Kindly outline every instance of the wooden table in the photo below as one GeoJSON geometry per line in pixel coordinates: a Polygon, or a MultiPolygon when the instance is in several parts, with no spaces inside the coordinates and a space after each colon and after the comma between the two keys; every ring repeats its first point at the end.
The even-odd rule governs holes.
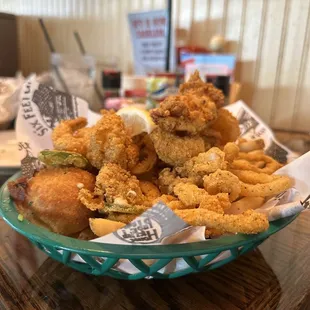
{"type": "MultiPolygon", "coordinates": [[[[264,242],[258,249],[219,269],[209,272],[192,275],[172,280],[150,280],[128,281],[115,280],[107,277],[98,277],[82,274],[59,263],[49,258],[42,252],[36,248],[25,238],[14,231],[0,217],[0,310],[5,309],[45,309],[73,310],[88,309],[96,310],[101,309],[145,309],[223,309],[227,310],[244,309],[262,310],[269,309],[310,309],[310,211],[303,214],[286,228],[264,242]]],[[[309,139],[308,134],[301,137],[284,133],[278,136],[283,143],[294,142],[292,149],[301,153],[308,151],[310,143],[305,144],[309,139]]],[[[4,178],[0,176],[0,185],[4,182],[4,178]]]]}
{"type": "Polygon", "coordinates": [[[310,309],[310,211],[303,214],[285,229],[265,241],[258,249],[219,269],[209,272],[191,275],[172,280],[153,280],[123,281],[105,277],[99,277],[82,274],[59,263],[49,258],[42,252],[36,248],[25,238],[13,230],[0,218],[0,309],[20,309],[24,310],[33,309],[57,309],[62,310],[71,309],[75,310],[86,309],[200,309],[223,309],[227,310],[242,309],[310,309]]]}

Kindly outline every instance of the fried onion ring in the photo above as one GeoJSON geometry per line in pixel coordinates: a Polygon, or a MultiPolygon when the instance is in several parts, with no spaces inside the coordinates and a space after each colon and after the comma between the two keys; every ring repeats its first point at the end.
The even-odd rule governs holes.
{"type": "Polygon", "coordinates": [[[239,142],[238,147],[239,145],[240,152],[244,152],[246,153],[257,150],[261,150],[264,149],[265,145],[264,140],[262,139],[258,139],[254,140],[247,140],[239,142]]]}
{"type": "Polygon", "coordinates": [[[260,184],[248,184],[240,181],[241,192],[241,196],[246,196],[246,197],[250,196],[253,197],[257,196],[266,197],[279,194],[280,193],[292,187],[294,182],[293,181],[293,180],[286,176],[273,176],[274,178],[271,182],[260,184]]]}
{"type": "Polygon", "coordinates": [[[155,166],[157,159],[157,155],[155,151],[153,143],[149,136],[150,135],[145,134],[137,144],[138,148],[139,148],[140,156],[141,160],[132,168],[131,169],[131,173],[137,175],[139,175],[145,173],[149,171],[155,166]]]}
{"type": "Polygon", "coordinates": [[[265,155],[266,154],[257,153],[257,151],[253,151],[255,152],[245,153],[241,153],[240,151],[238,159],[234,160],[231,166],[232,169],[241,170],[251,170],[255,172],[259,172],[264,173],[271,174],[283,166],[278,162],[269,156],[265,155]],[[263,161],[266,163],[265,167],[261,168],[257,167],[255,163],[260,162],[263,161]]]}

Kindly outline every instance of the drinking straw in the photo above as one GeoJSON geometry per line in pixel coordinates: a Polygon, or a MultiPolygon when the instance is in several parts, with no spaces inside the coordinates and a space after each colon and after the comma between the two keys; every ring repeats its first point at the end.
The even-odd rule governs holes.
{"type": "Polygon", "coordinates": [[[170,69],[170,59],[171,41],[171,31],[172,19],[171,21],[172,15],[172,0],[167,0],[167,4],[168,20],[167,38],[167,51],[165,68],[168,73],[170,69]]]}
{"type": "MultiPolygon", "coordinates": [[[[39,20],[40,25],[44,35],[46,41],[48,45],[49,49],[51,53],[55,53],[56,52],[49,35],[43,20],[41,17],[39,20]]],[[[65,92],[70,93],[68,88],[61,74],[57,65],[53,64],[53,68],[59,80],[62,87],[65,92]]]]}
{"type": "MultiPolygon", "coordinates": [[[[75,38],[81,53],[84,57],[86,55],[86,51],[84,45],[78,32],[76,31],[74,31],[74,36],[75,38]]],[[[95,80],[94,85],[94,89],[100,101],[103,99],[101,95],[97,84],[95,80]]]]}

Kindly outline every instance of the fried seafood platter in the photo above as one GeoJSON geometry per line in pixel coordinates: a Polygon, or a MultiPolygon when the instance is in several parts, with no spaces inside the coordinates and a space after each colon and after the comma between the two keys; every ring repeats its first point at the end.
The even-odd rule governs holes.
{"type": "Polygon", "coordinates": [[[264,140],[247,141],[241,138],[238,121],[231,113],[222,107],[224,100],[223,94],[211,85],[201,81],[196,71],[186,84],[181,85],[178,94],[168,97],[155,109],[149,112],[144,111],[144,121],[149,126],[141,126],[141,131],[137,130],[137,120],[125,118],[124,113],[102,110],[100,119],[93,127],[87,127],[87,120],[82,117],[61,122],[52,132],[53,150],[43,150],[38,157],[44,166],[30,178],[23,177],[8,184],[10,193],[16,203],[18,211],[25,218],[56,233],[88,240],[108,234],[124,226],[158,202],[162,202],[189,225],[206,227],[206,238],[218,237],[224,234],[255,234],[268,230],[269,224],[266,214],[254,211],[263,205],[268,198],[292,187],[294,181],[288,177],[272,174],[282,166],[274,159],[264,154],[264,140]]]}

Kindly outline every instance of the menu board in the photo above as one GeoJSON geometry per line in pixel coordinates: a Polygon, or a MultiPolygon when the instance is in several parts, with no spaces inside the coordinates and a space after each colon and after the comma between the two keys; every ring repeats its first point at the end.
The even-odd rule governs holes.
{"type": "Polygon", "coordinates": [[[173,55],[168,55],[167,45],[168,43],[168,33],[169,19],[167,10],[154,10],[156,11],[151,11],[135,13],[130,13],[128,16],[133,48],[134,62],[134,70],[136,75],[145,75],[152,72],[164,72],[165,70],[166,60],[168,56],[172,62],[173,55]]]}

